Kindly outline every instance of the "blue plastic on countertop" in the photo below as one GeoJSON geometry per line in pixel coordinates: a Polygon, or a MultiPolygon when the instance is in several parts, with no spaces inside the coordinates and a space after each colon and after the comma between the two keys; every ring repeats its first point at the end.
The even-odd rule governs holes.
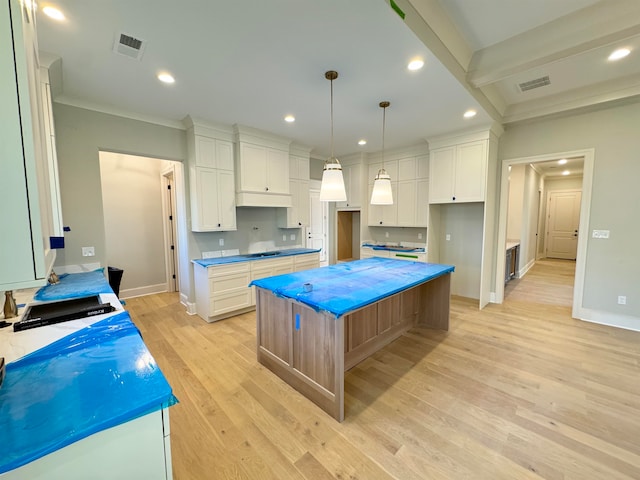
{"type": "Polygon", "coordinates": [[[53,285],[47,285],[39,289],[34,296],[34,300],[39,301],[50,301],[76,298],[104,293],[114,293],[104,275],[104,270],[101,268],[94,271],[59,275],[60,283],[53,285]]]}
{"type": "Polygon", "coordinates": [[[250,285],[271,290],[275,295],[294,299],[309,306],[317,311],[323,310],[332,314],[337,318],[347,313],[424,282],[454,271],[454,266],[373,257],[368,259],[344,263],[251,281],[250,285]],[[308,292],[304,291],[303,283],[311,283],[314,287],[308,292]]]}
{"type": "Polygon", "coordinates": [[[0,452],[0,473],[12,470],[95,433],[172,405],[177,402],[167,381],[149,352],[127,312],[122,312],[81,330],[7,365],[5,381],[0,391],[0,445],[5,446],[0,452]]]}
{"type": "Polygon", "coordinates": [[[192,260],[192,262],[201,266],[205,267],[232,263],[243,262],[275,258],[319,252],[320,249],[296,248],[292,249],[288,249],[278,250],[276,255],[272,255],[261,257],[257,257],[253,254],[236,255],[227,257],[219,257],[203,259],[198,259],[192,260]]]}

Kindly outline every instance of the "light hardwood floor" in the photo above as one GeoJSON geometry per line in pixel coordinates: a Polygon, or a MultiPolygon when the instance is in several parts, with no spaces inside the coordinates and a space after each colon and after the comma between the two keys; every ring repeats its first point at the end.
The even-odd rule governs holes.
{"type": "MultiPolygon", "coordinates": [[[[127,308],[181,403],[171,408],[171,441],[175,479],[363,479],[581,479],[640,479],[640,334],[570,319],[570,307],[546,302],[544,263],[517,283],[524,292],[537,289],[539,295],[510,296],[503,305],[491,305],[478,312],[475,302],[453,297],[451,308],[451,327],[449,333],[414,329],[346,373],[345,422],[338,423],[256,362],[254,312],[210,324],[186,313],[176,294],[161,294],[127,300],[127,308]],[[535,283],[527,289],[527,277],[535,283]]],[[[551,267],[549,283],[559,271],[551,267]]]]}

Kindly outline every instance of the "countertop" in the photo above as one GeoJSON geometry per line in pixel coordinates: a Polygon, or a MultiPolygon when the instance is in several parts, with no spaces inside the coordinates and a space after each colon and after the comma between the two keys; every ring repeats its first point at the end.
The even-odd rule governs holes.
{"type": "Polygon", "coordinates": [[[108,314],[15,332],[9,327],[0,330],[0,349],[7,362],[5,379],[0,392],[0,444],[7,446],[0,457],[0,473],[10,471],[98,432],[116,426],[174,404],[176,400],[168,383],[146,347],[137,329],[111,289],[102,271],[60,276],[61,284],[42,287],[35,295],[53,302],[57,297],[72,298],[72,290],[76,289],[76,297],[99,292],[102,301],[110,301],[118,310],[108,314]]]}
{"type": "Polygon", "coordinates": [[[506,243],[506,251],[507,251],[520,245],[520,241],[518,240],[508,240],[506,243]]]}
{"type": "Polygon", "coordinates": [[[319,252],[321,249],[295,248],[260,253],[236,255],[227,257],[222,257],[203,259],[196,259],[192,260],[192,263],[205,267],[233,263],[251,261],[262,260],[272,258],[280,258],[290,256],[313,253],[319,252]]]}
{"type": "Polygon", "coordinates": [[[279,296],[294,299],[309,306],[317,311],[326,311],[338,317],[399,292],[454,271],[455,266],[416,262],[402,262],[384,258],[374,257],[366,259],[266,278],[252,281],[250,285],[266,289],[279,296]],[[305,291],[305,283],[311,284],[311,291],[305,291]]]}

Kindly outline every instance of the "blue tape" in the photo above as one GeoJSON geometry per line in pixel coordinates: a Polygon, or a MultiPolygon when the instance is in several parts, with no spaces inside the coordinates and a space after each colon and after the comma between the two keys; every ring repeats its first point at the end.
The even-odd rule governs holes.
{"type": "Polygon", "coordinates": [[[295,329],[298,330],[300,329],[300,315],[301,314],[297,313],[295,315],[295,329]]]}

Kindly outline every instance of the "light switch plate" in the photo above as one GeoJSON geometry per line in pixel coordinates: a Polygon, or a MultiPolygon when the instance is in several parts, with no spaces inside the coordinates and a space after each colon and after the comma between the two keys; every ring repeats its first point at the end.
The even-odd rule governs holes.
{"type": "Polygon", "coordinates": [[[95,256],[95,250],[93,246],[89,246],[91,247],[82,247],[82,256],[86,256],[84,257],[91,256],[95,256]]]}
{"type": "Polygon", "coordinates": [[[608,239],[609,237],[610,231],[608,230],[593,230],[592,237],[595,238],[604,239],[608,239]]]}

